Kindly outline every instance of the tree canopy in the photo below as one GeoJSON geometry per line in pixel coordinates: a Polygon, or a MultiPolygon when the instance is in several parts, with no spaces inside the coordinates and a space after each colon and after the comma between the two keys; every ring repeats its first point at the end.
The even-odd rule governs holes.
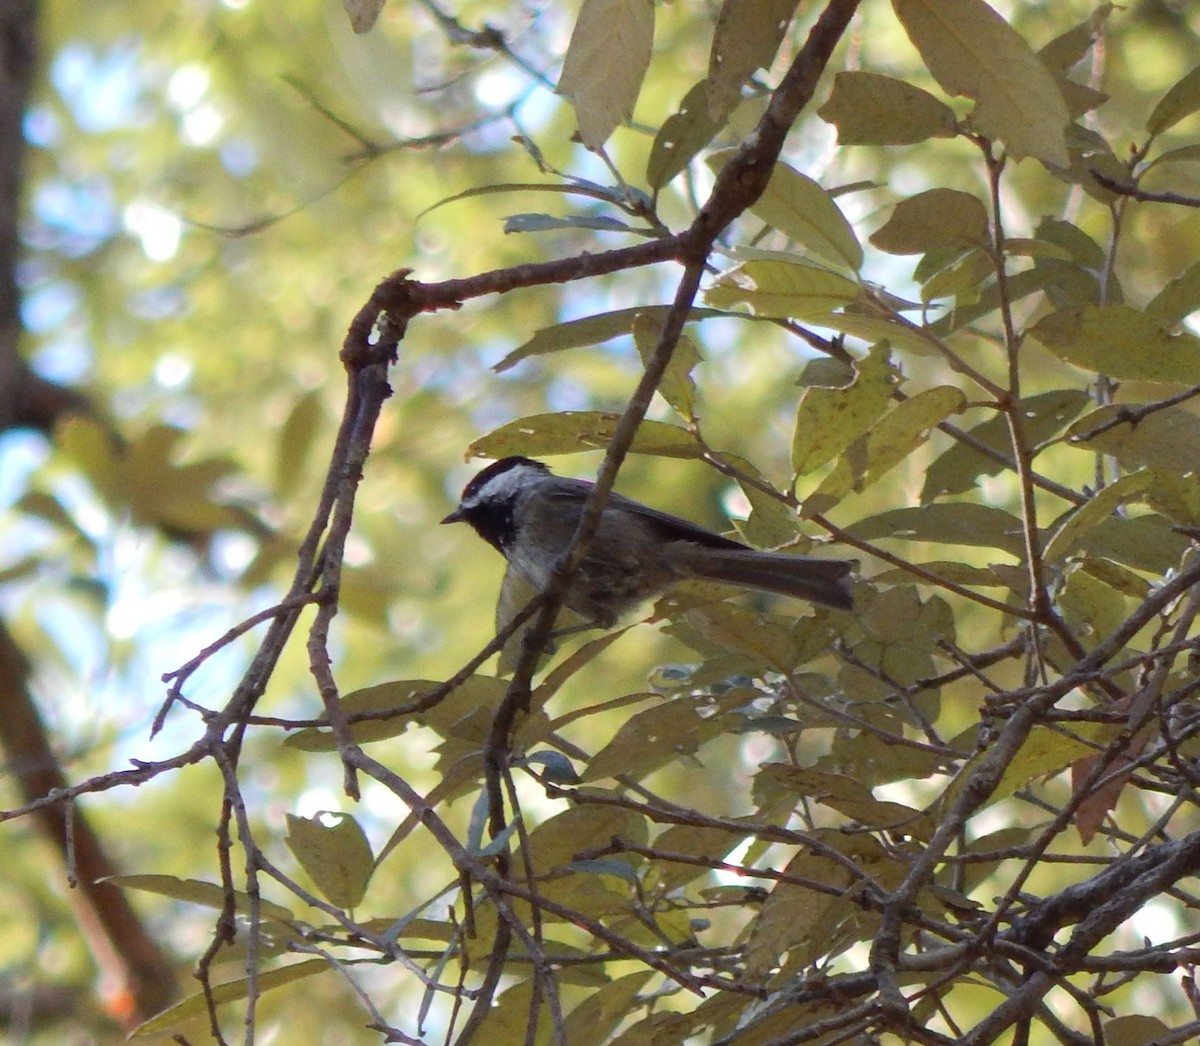
{"type": "Polygon", "coordinates": [[[1200,865],[1200,557],[1200,326],[1200,10],[1174,3],[724,0],[720,3],[316,0],[40,5],[19,0],[0,13],[0,460],[5,509],[0,620],[5,1022],[14,1041],[242,1041],[567,1044],[1184,1043],[1200,1036],[1194,921],[1200,865]],[[688,581],[609,629],[552,636],[566,589],[613,489],[758,547],[856,561],[852,612],[688,581]],[[597,482],[571,553],[510,628],[494,624],[504,560],[466,529],[437,526],[483,462],[516,453],[597,482]]]}

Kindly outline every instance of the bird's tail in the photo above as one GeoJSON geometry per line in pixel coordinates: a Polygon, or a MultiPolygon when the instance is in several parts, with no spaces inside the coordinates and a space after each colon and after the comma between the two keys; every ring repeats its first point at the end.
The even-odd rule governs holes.
{"type": "Polygon", "coordinates": [[[758,551],[750,549],[719,549],[705,548],[701,556],[689,557],[688,570],[693,576],[743,587],[762,590],[802,599],[840,609],[851,609],[853,605],[849,576],[853,566],[852,562],[758,551]]]}

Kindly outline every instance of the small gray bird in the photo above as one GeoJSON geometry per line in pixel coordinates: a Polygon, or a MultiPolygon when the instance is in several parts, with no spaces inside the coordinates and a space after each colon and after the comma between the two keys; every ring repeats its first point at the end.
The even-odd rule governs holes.
{"type": "MultiPolygon", "coordinates": [[[[843,609],[851,609],[850,562],[759,551],[616,493],[610,493],[597,529],[565,598],[565,606],[601,627],[611,627],[624,612],[684,579],[706,580],[781,594],[843,609]]],[[[458,507],[440,522],[466,522],[505,556],[508,565],[499,602],[523,585],[543,591],[555,566],[576,531],[586,500],[594,485],[591,481],[554,476],[544,463],[516,455],[493,462],[466,484],[458,507]]],[[[506,621],[519,607],[502,607],[497,620],[506,621]]]]}

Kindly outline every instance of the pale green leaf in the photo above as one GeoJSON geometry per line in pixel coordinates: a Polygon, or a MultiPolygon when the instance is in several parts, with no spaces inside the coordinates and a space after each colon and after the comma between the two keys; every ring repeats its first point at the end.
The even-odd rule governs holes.
{"type": "Polygon", "coordinates": [[[543,874],[570,864],[579,852],[608,842],[615,836],[640,845],[648,840],[648,829],[645,817],[635,811],[616,806],[582,805],[569,808],[541,822],[528,835],[526,855],[536,872],[543,874]]]}
{"type": "Polygon", "coordinates": [[[282,499],[295,493],[299,485],[306,475],[306,464],[322,417],[321,394],[314,390],[306,393],[297,400],[279,432],[276,455],[275,490],[282,499]]]}
{"type": "Polygon", "coordinates": [[[1090,452],[1111,455],[1128,468],[1152,467],[1181,475],[1194,474],[1200,466],[1200,416],[1181,408],[1168,408],[1148,414],[1134,425],[1127,422],[1096,432],[1103,426],[1121,416],[1121,405],[1110,405],[1101,408],[1081,419],[1068,431],[1072,444],[1081,446],[1090,452]]]}
{"type": "MultiPolygon", "coordinates": [[[[341,698],[343,711],[350,718],[361,715],[380,716],[351,724],[351,739],[360,744],[398,736],[418,722],[448,736],[460,722],[472,714],[481,711],[488,715],[507,690],[507,682],[493,677],[474,674],[438,702],[418,713],[420,718],[401,712],[442,685],[440,681],[424,679],[390,681],[347,693],[341,698]],[[381,713],[396,713],[389,716],[381,713]]],[[[336,751],[336,742],[330,729],[305,728],[290,735],[284,743],[286,747],[309,751],[336,751]]]]}
{"type": "Polygon", "coordinates": [[[724,0],[717,21],[710,53],[707,87],[709,113],[712,118],[723,120],[739,99],[742,86],[758,69],[770,67],[797,7],[798,0],[724,0]]]}
{"type": "MultiPolygon", "coordinates": [[[[515,454],[533,456],[573,453],[606,448],[620,419],[620,414],[594,411],[571,411],[530,416],[510,422],[473,442],[467,450],[467,456],[499,458],[515,454]]],[[[681,427],[654,421],[643,421],[639,426],[631,447],[632,452],[660,456],[690,458],[702,456],[703,451],[694,434],[681,427]]]]}
{"type": "Polygon", "coordinates": [[[564,61],[557,92],[571,100],[575,107],[581,140],[586,147],[595,150],[601,148],[618,125],[631,117],[652,52],[655,19],[653,0],[584,0],[564,61]]]}
{"type": "Polygon", "coordinates": [[[1190,71],[1163,96],[1155,107],[1147,121],[1146,128],[1151,135],[1157,135],[1168,129],[1183,119],[1200,109],[1200,65],[1190,71]]]}
{"type": "Polygon", "coordinates": [[[594,231],[625,232],[632,231],[632,227],[622,220],[602,215],[575,215],[564,217],[558,217],[543,213],[522,213],[510,215],[504,219],[503,231],[508,234],[532,233],[573,228],[580,228],[594,231]]]}
{"type": "Polygon", "coordinates": [[[797,475],[804,475],[832,460],[874,424],[886,409],[899,376],[891,364],[887,342],[873,346],[867,358],[856,361],[854,381],[843,388],[808,388],[802,396],[799,404],[792,447],[792,466],[797,475]]]}
{"type": "Polygon", "coordinates": [[[1036,234],[1038,239],[1065,252],[1066,256],[1087,268],[1099,271],[1106,263],[1105,251],[1094,239],[1077,226],[1063,219],[1046,216],[1037,225],[1036,234]]]}
{"type": "Polygon", "coordinates": [[[1082,22],[1069,29],[1052,40],[1039,51],[1039,55],[1049,67],[1065,71],[1082,61],[1091,50],[1094,43],[1099,36],[1116,5],[1109,3],[1102,3],[1082,22]]]}
{"type": "Polygon", "coordinates": [[[1196,261],[1164,287],[1145,308],[1146,313],[1167,324],[1179,323],[1192,313],[1200,309],[1200,261],[1196,261]]]}
{"type": "MultiPolygon", "coordinates": [[[[214,986],[210,994],[202,991],[163,1011],[141,1025],[130,1036],[140,1038],[164,1033],[193,1018],[204,1017],[209,1013],[209,1004],[220,1005],[245,999],[249,996],[251,983],[248,979],[243,978],[214,986]]],[[[330,965],[325,959],[311,959],[280,968],[257,973],[253,982],[254,991],[261,994],[281,986],[330,970],[330,965]]]]}
{"type": "MultiPolygon", "coordinates": [[[[181,879],[174,876],[162,874],[132,874],[108,877],[105,881],[130,889],[134,889],[218,910],[223,909],[227,896],[225,888],[218,884],[192,879],[181,879]]],[[[260,898],[258,902],[258,910],[262,918],[288,923],[295,921],[295,915],[288,909],[260,898]]],[[[243,892],[235,891],[237,910],[243,915],[248,915],[252,907],[250,896],[243,892]]]]}
{"type": "Polygon", "coordinates": [[[1128,614],[1129,607],[1122,593],[1088,571],[1076,568],[1068,572],[1056,595],[1056,605],[1086,647],[1091,648],[1096,642],[1116,629],[1128,614]]]}
{"type": "Polygon", "coordinates": [[[921,328],[894,320],[853,312],[848,313],[836,312],[809,318],[809,322],[815,326],[829,328],[871,343],[886,341],[894,348],[905,350],[917,356],[933,355],[938,351],[933,340],[922,333],[921,328]]]}
{"type": "Polygon", "coordinates": [[[648,185],[655,190],[660,189],[685,169],[694,156],[710,143],[724,125],[725,115],[714,118],[709,109],[709,86],[707,81],[701,81],[692,87],[680,104],[678,111],[664,121],[653,143],[647,165],[646,176],[648,185]]]}
{"type": "Polygon", "coordinates": [[[983,136],[1003,142],[1014,157],[1033,156],[1054,167],[1066,167],[1069,162],[1064,131],[1070,119],[1068,109],[1052,73],[1023,39],[984,0],[893,0],[894,10],[933,76],[947,93],[969,97],[977,103],[970,122],[983,136]]]}
{"type": "Polygon", "coordinates": [[[374,857],[363,830],[351,815],[338,812],[324,812],[310,819],[287,814],[288,833],[286,839],[288,847],[325,898],[334,906],[349,911],[357,907],[362,900],[374,868],[374,857]]]}
{"type": "Polygon", "coordinates": [[[1160,383],[1187,384],[1200,383],[1200,340],[1190,333],[1175,330],[1159,319],[1124,305],[1091,305],[1062,310],[1045,317],[1030,330],[1030,334],[1055,355],[1066,362],[1117,379],[1137,379],[1160,383]]]}
{"type": "MultiPolygon", "coordinates": [[[[616,1027],[634,1011],[634,1002],[638,994],[654,974],[650,969],[627,974],[614,980],[586,997],[566,1018],[564,1041],[568,1043],[606,1042],[616,1027]]],[[[698,874],[703,870],[697,869],[698,874]]]]}
{"type": "Polygon", "coordinates": [[[981,249],[973,249],[958,255],[953,261],[936,271],[921,286],[921,298],[924,303],[947,297],[956,297],[962,304],[966,300],[977,300],[979,286],[995,272],[995,266],[989,255],[981,249]]]}
{"type": "MultiPolygon", "coordinates": [[[[988,456],[965,442],[957,442],[932,463],[927,471],[921,495],[922,502],[926,503],[944,495],[961,493],[972,488],[980,477],[997,475],[1006,469],[1006,465],[988,456]]],[[[1028,443],[1035,445],[1054,436],[1092,402],[1090,395],[1082,390],[1063,389],[1032,396],[1022,401],[1021,410],[1024,434],[1028,443]]],[[[994,416],[969,430],[968,434],[973,440],[1001,453],[1010,460],[1013,456],[1009,426],[1005,414],[997,412],[994,416]]]]}
{"type": "Polygon", "coordinates": [[[1152,514],[1133,517],[1110,516],[1091,529],[1079,542],[1079,550],[1095,556],[1107,558],[1134,568],[1159,575],[1170,569],[1177,569],[1192,544],[1187,537],[1177,532],[1166,518],[1152,514]]]}
{"type": "MultiPolygon", "coordinates": [[[[986,799],[987,805],[1008,797],[1037,779],[1064,770],[1076,761],[1094,753],[1095,749],[1082,741],[1042,726],[1035,726],[1003,773],[996,787],[986,799]]],[[[974,757],[964,765],[941,799],[944,806],[950,804],[965,785],[971,781],[978,766],[989,755],[986,751],[974,757]]],[[[1120,727],[1109,724],[1075,724],[1077,733],[1091,736],[1092,740],[1101,741],[1118,734],[1120,727]]]]}
{"type": "MultiPolygon", "coordinates": [[[[662,305],[628,308],[580,318],[537,330],[530,339],[492,367],[498,373],[509,369],[523,359],[569,349],[602,343],[631,333],[633,322],[638,316],[655,317],[661,322],[671,310],[671,306],[662,305]]],[[[691,309],[688,315],[689,321],[726,316],[724,312],[713,309],[691,309]]]]}
{"type": "MultiPolygon", "coordinates": [[[[792,240],[826,260],[857,271],[862,262],[862,249],[852,228],[831,195],[814,180],[780,161],[775,167],[765,191],[750,208],[753,214],[792,240]]],[[[720,153],[709,160],[716,170],[728,159],[730,153],[720,153]]]]}
{"type": "Polygon", "coordinates": [[[902,461],[926,440],[931,429],[947,417],[963,408],[967,399],[960,390],[951,386],[939,386],[924,391],[899,404],[847,449],[835,467],[812,495],[805,499],[801,515],[823,514],[852,492],[861,492],[902,461]]]}
{"type": "Polygon", "coordinates": [[[854,537],[869,540],[892,538],[940,544],[976,546],[998,549],[1013,555],[1021,555],[1023,547],[1023,527],[1019,518],[999,508],[965,502],[953,503],[937,503],[917,508],[904,508],[892,510],[863,519],[847,528],[854,537]]]}
{"type": "Polygon", "coordinates": [[[870,236],[870,242],[881,250],[898,255],[917,254],[941,248],[986,247],[989,242],[987,211],[977,197],[957,190],[938,188],[923,192],[899,202],[885,225],[870,236]]]}
{"type": "Polygon", "coordinates": [[[721,275],[705,295],[705,300],[721,308],[728,308],[739,303],[748,304],[758,316],[807,318],[813,320],[854,301],[859,296],[859,287],[854,281],[824,269],[798,262],[761,260],[747,262],[721,275]]]}
{"type": "Polygon", "coordinates": [[[1142,472],[1124,476],[1095,494],[1086,502],[1070,512],[1046,544],[1043,555],[1045,561],[1052,564],[1065,558],[1085,535],[1102,521],[1110,517],[1117,508],[1130,500],[1138,500],[1147,488],[1152,478],[1149,473],[1142,472]]]}
{"type": "Polygon", "coordinates": [[[1147,171],[1160,165],[1175,163],[1191,163],[1200,162],[1200,145],[1193,144],[1169,150],[1156,156],[1146,167],[1147,171]]]}
{"type": "MultiPolygon", "coordinates": [[[[694,342],[685,335],[680,334],[657,390],[683,419],[690,422],[695,417],[695,385],[690,374],[701,358],[694,342]]],[[[635,344],[644,364],[650,359],[663,327],[662,316],[657,314],[642,314],[635,319],[632,332],[635,344]]]]}
{"type": "Polygon", "coordinates": [[[952,109],[927,91],[895,78],[865,71],[837,72],[831,97],[817,112],[821,118],[837,127],[839,144],[899,145],[917,143],[934,137],[949,138],[957,134],[957,120],[952,109]]]}

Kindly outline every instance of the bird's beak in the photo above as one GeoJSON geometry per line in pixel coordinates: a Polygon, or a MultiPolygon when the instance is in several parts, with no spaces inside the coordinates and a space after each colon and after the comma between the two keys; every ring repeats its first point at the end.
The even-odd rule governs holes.
{"type": "Polygon", "coordinates": [[[463,521],[463,516],[460,509],[456,507],[456,509],[443,518],[440,522],[442,524],[449,524],[463,521]]]}

